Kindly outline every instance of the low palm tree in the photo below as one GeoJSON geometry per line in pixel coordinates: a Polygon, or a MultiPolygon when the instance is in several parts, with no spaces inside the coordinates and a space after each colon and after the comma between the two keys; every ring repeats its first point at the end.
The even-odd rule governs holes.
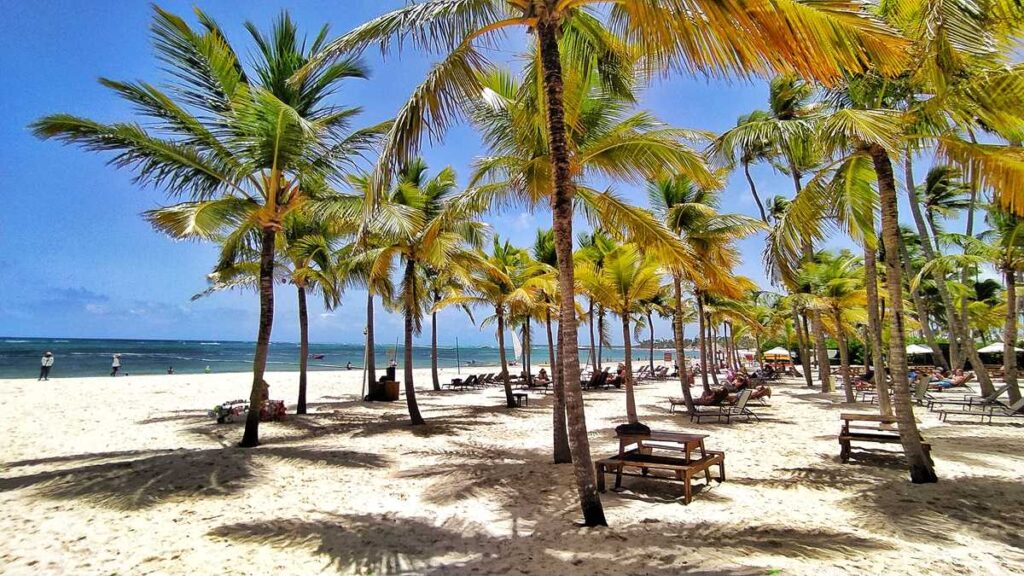
{"type": "Polygon", "coordinates": [[[229,244],[258,236],[260,317],[257,334],[249,412],[240,446],[258,446],[259,416],[266,392],[264,377],[273,321],[276,238],[288,214],[324,189],[324,182],[349,168],[361,152],[367,150],[379,130],[349,131],[357,109],[328,105],[323,101],[344,79],[365,77],[363,65],[351,58],[333,62],[324,51],[328,32],[326,27],[306,46],[286,12],[276,20],[268,38],[253,24],[246,25],[257,47],[250,68],[245,68],[217,22],[196,8],[199,27],[194,28],[177,16],[155,6],[152,32],[156,54],[169,73],[167,92],[150,83],[100,80],[150,122],[148,129],[135,122],[106,124],[66,114],[49,115],[31,124],[36,135],[78,145],[90,151],[113,152],[112,165],[135,171],[137,184],[161,187],[172,197],[187,197],[189,201],[178,205],[181,219],[165,219],[156,224],[161,230],[178,238],[226,239],[229,244]],[[301,82],[289,81],[301,68],[305,74],[301,82]]]}

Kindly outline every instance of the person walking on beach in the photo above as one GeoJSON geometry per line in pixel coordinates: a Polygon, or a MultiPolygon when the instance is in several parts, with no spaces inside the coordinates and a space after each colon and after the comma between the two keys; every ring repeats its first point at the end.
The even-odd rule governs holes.
{"type": "Polygon", "coordinates": [[[37,381],[48,381],[48,375],[54,363],[54,355],[48,351],[42,356],[41,363],[41,368],[40,375],[37,381]]]}
{"type": "Polygon", "coordinates": [[[112,367],[111,376],[115,377],[119,371],[121,366],[120,355],[115,353],[112,358],[112,367]]]}

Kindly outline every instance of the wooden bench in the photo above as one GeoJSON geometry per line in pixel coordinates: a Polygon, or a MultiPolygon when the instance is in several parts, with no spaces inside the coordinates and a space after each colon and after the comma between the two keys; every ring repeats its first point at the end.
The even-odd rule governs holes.
{"type": "Polygon", "coordinates": [[[724,452],[707,450],[706,455],[696,459],[688,459],[641,453],[635,449],[624,453],[600,460],[595,463],[599,493],[605,491],[605,473],[612,473],[616,474],[615,489],[620,489],[622,476],[631,476],[682,482],[684,486],[684,504],[690,504],[692,497],[691,481],[694,475],[703,472],[708,483],[711,481],[710,468],[715,465],[719,466],[718,482],[725,481],[724,460],[724,452]],[[674,473],[674,478],[648,475],[650,470],[664,470],[674,473]],[[640,469],[639,473],[624,472],[627,467],[640,469]]]}
{"type": "Polygon", "coordinates": [[[528,394],[524,393],[513,393],[514,400],[517,407],[522,407],[528,405],[529,399],[528,394]]]}
{"type": "MultiPolygon", "coordinates": [[[[866,414],[844,413],[839,416],[843,422],[838,438],[841,449],[840,458],[843,463],[848,463],[851,452],[851,442],[900,444],[901,442],[898,431],[882,429],[880,425],[887,424],[897,425],[898,419],[894,416],[885,416],[878,414],[866,414]],[[861,422],[873,423],[873,425],[857,424],[861,422]]],[[[922,446],[926,455],[930,455],[930,444],[922,441],[922,446]]]]}

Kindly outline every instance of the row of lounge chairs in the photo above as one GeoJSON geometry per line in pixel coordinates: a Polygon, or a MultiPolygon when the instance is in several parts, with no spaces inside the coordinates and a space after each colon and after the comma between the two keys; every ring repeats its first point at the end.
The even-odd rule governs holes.
{"type": "Polygon", "coordinates": [[[1012,403],[1004,402],[1000,397],[1009,391],[1009,385],[1004,385],[988,395],[964,395],[960,398],[949,398],[937,397],[927,392],[923,393],[919,403],[926,405],[929,410],[938,413],[940,420],[946,421],[949,415],[979,417],[982,423],[992,423],[994,418],[1024,418],[1024,398],[1012,403]]]}

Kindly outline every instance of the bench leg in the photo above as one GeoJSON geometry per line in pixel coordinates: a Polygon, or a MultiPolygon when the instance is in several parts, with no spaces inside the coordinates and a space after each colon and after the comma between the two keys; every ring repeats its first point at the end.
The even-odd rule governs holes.
{"type": "Polygon", "coordinates": [[[605,492],[605,468],[603,464],[598,463],[596,466],[597,484],[597,488],[598,492],[605,492]]]}
{"type": "Polygon", "coordinates": [[[692,481],[691,473],[688,469],[684,474],[684,504],[687,505],[691,502],[692,496],[691,480],[692,481]]]}
{"type": "Polygon", "coordinates": [[[719,481],[720,483],[725,481],[724,459],[724,455],[722,459],[719,463],[719,481]]]}
{"type": "Polygon", "coordinates": [[[616,467],[616,478],[614,486],[614,490],[618,491],[621,489],[621,485],[623,470],[624,467],[620,465],[616,467]]]}
{"type": "Polygon", "coordinates": [[[850,454],[850,442],[846,441],[840,440],[841,450],[840,454],[840,458],[842,463],[848,463],[850,454]]]}

